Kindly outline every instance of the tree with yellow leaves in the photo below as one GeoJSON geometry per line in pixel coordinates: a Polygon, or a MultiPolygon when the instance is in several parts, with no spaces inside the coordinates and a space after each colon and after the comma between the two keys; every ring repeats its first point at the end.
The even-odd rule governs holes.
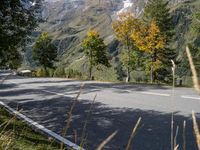
{"type": "Polygon", "coordinates": [[[134,58],[131,58],[131,50],[133,50],[134,46],[133,42],[132,41],[130,36],[131,36],[134,30],[137,30],[139,23],[139,19],[135,18],[133,14],[128,12],[124,13],[119,14],[117,19],[112,23],[112,27],[115,34],[117,38],[124,46],[126,51],[124,52],[123,53],[123,57],[124,55],[126,59],[122,59],[122,60],[126,61],[121,63],[126,64],[124,67],[126,68],[127,75],[126,82],[129,82],[130,80],[130,74],[132,66],[132,63],[134,58]]]}
{"type": "Polygon", "coordinates": [[[160,60],[163,59],[158,57],[160,57],[162,53],[162,49],[164,48],[165,42],[165,37],[163,37],[158,27],[154,21],[153,21],[148,25],[147,25],[141,22],[140,26],[131,34],[131,38],[136,46],[142,51],[150,55],[151,62],[150,69],[151,78],[151,82],[155,81],[156,74],[156,70],[157,70],[162,67],[162,64],[160,60]]]}
{"type": "Polygon", "coordinates": [[[89,78],[92,79],[92,73],[93,67],[94,67],[101,64],[102,65],[109,67],[110,65],[107,54],[106,49],[106,44],[105,46],[104,42],[102,38],[101,39],[99,33],[95,30],[90,29],[87,34],[87,36],[84,40],[82,44],[82,46],[84,50],[85,54],[88,59],[89,63],[89,78]]]}

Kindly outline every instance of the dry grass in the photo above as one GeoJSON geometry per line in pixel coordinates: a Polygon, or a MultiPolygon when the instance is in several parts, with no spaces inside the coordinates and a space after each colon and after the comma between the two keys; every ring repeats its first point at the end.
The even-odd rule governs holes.
{"type": "Polygon", "coordinates": [[[0,134],[0,149],[3,150],[10,150],[14,148],[14,133],[10,131],[8,132],[3,132],[3,134],[0,134]]]}
{"type": "Polygon", "coordinates": [[[13,72],[9,74],[4,77],[0,82],[0,84],[3,84],[5,81],[6,80],[12,75],[15,73],[13,72]]]}
{"type": "Polygon", "coordinates": [[[186,150],[186,121],[184,121],[183,124],[183,150],[186,150]]]}
{"type": "Polygon", "coordinates": [[[134,137],[136,133],[138,127],[141,121],[141,117],[140,117],[137,122],[133,129],[129,139],[128,142],[128,143],[125,150],[130,150],[131,144],[134,137]]]}
{"type": "Polygon", "coordinates": [[[174,109],[175,106],[174,101],[175,89],[174,91],[175,87],[175,78],[176,66],[173,60],[171,60],[172,64],[172,70],[173,80],[172,89],[171,104],[171,109],[172,107],[171,114],[171,143],[170,141],[171,145],[171,150],[174,150],[176,145],[175,143],[174,145],[175,140],[174,139],[174,111],[175,107],[174,109]]]}
{"type": "Polygon", "coordinates": [[[173,150],[178,150],[179,145],[178,145],[176,146],[175,146],[173,150]]]}
{"type": "Polygon", "coordinates": [[[48,137],[36,132],[24,122],[17,119],[16,116],[12,115],[11,115],[7,112],[5,108],[1,107],[0,108],[0,150],[19,150],[23,149],[28,150],[58,150],[59,148],[59,144],[55,142],[52,138],[48,138],[48,137]]]}
{"type": "MultiPolygon", "coordinates": [[[[140,117],[137,122],[133,129],[129,138],[128,143],[125,150],[130,150],[131,148],[131,144],[133,139],[136,134],[136,132],[140,123],[142,119],[141,117],[140,117]]],[[[119,131],[116,131],[113,133],[108,137],[100,144],[96,150],[102,150],[114,137],[118,132],[119,131]]]]}
{"type": "Polygon", "coordinates": [[[177,149],[178,149],[179,145],[177,143],[177,138],[179,130],[179,126],[177,126],[175,135],[174,140],[174,150],[177,149]]]}
{"type": "Polygon", "coordinates": [[[193,123],[193,127],[196,139],[197,147],[198,145],[198,150],[200,150],[200,135],[198,126],[195,115],[194,111],[192,111],[192,117],[193,123]]]}
{"type": "Polygon", "coordinates": [[[190,66],[192,73],[192,77],[195,90],[197,91],[200,96],[200,85],[198,80],[198,76],[194,65],[191,53],[189,48],[187,47],[186,46],[186,51],[190,66]]]}
{"type": "Polygon", "coordinates": [[[101,150],[113,139],[118,132],[118,130],[114,132],[109,136],[100,144],[96,150],[101,150]]]}
{"type": "Polygon", "coordinates": [[[80,147],[84,147],[85,142],[86,144],[87,138],[86,132],[87,130],[87,126],[90,120],[91,115],[92,113],[95,100],[96,100],[97,95],[96,93],[95,97],[94,97],[89,109],[88,113],[87,114],[86,120],[83,127],[81,138],[81,142],[80,147]]]}
{"type": "MultiPolygon", "coordinates": [[[[64,138],[67,134],[68,130],[70,127],[72,120],[73,111],[77,101],[78,101],[78,99],[81,93],[84,86],[84,84],[82,84],[78,93],[73,102],[71,108],[70,106],[70,111],[68,113],[68,118],[66,122],[66,126],[64,127],[62,135],[64,138]]],[[[64,145],[63,141],[60,146],[60,149],[63,150],[64,145]]]]}
{"type": "MultiPolygon", "coordinates": [[[[193,61],[191,53],[189,48],[187,47],[186,46],[186,51],[190,66],[192,73],[192,77],[195,90],[197,91],[200,96],[200,87],[198,79],[198,77],[193,61]]],[[[200,150],[200,135],[197,121],[196,120],[195,114],[193,110],[192,112],[192,117],[193,123],[193,127],[196,139],[196,143],[197,143],[198,150],[200,150]]]]}

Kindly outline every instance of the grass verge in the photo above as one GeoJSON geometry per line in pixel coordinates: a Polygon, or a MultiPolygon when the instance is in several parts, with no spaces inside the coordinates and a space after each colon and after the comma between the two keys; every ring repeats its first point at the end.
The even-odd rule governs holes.
{"type": "Polygon", "coordinates": [[[24,122],[17,119],[16,118],[15,116],[11,115],[2,107],[0,107],[0,149],[17,150],[58,150],[60,145],[51,138],[48,138],[48,137],[35,131],[25,123],[24,122]]]}

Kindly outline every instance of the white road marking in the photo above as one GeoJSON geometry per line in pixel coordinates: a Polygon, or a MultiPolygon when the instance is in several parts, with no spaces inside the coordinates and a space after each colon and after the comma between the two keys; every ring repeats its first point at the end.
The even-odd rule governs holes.
{"type": "Polygon", "coordinates": [[[141,92],[139,93],[145,94],[158,96],[162,96],[169,97],[171,95],[169,94],[160,93],[148,92],[141,92]]]}
{"type": "Polygon", "coordinates": [[[33,126],[37,129],[38,129],[42,131],[48,135],[53,137],[59,141],[62,142],[68,146],[74,149],[75,150],[86,150],[82,148],[68,140],[59,135],[52,131],[48,129],[36,122],[29,118],[17,111],[13,109],[4,103],[0,101],[0,105],[4,106],[7,109],[12,113],[19,117],[20,118],[24,120],[29,124],[33,126]]]}
{"type": "Polygon", "coordinates": [[[187,96],[181,96],[181,98],[188,99],[200,100],[200,97],[187,96]]]}
{"type": "Polygon", "coordinates": [[[30,102],[35,102],[46,101],[44,100],[23,100],[25,101],[20,101],[17,103],[22,104],[30,102]]]}
{"type": "Polygon", "coordinates": [[[9,83],[17,84],[17,82],[9,81],[11,80],[6,80],[6,82],[11,82],[9,83]]]}
{"type": "MultiPolygon", "coordinates": [[[[77,96],[68,95],[61,93],[59,93],[47,90],[41,90],[47,93],[54,94],[60,96],[66,97],[75,98],[77,96]]],[[[81,100],[82,99],[79,95],[78,99],[81,100]]],[[[77,94],[78,94],[78,93],[77,92],[77,94]]]]}
{"type": "Polygon", "coordinates": [[[54,94],[60,96],[68,97],[72,97],[74,96],[67,95],[60,93],[55,92],[47,90],[41,90],[47,93],[54,94]]]}

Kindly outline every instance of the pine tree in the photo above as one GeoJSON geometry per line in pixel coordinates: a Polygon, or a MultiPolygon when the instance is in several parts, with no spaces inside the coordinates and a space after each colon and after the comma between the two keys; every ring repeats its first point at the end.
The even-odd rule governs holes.
{"type": "Polygon", "coordinates": [[[196,34],[200,34],[200,12],[196,13],[193,15],[192,26],[195,33],[196,31],[196,34]]]}
{"type": "Polygon", "coordinates": [[[165,38],[165,44],[162,53],[157,55],[159,56],[163,66],[158,73],[157,79],[164,80],[167,79],[168,81],[171,75],[171,60],[173,60],[176,58],[176,54],[175,50],[170,47],[172,42],[174,33],[173,28],[172,18],[169,11],[170,10],[168,4],[168,2],[164,0],[149,0],[145,8],[144,12],[144,16],[143,18],[145,22],[148,22],[155,21],[156,25],[158,26],[161,33],[165,38]]]}
{"type": "Polygon", "coordinates": [[[20,63],[20,59],[19,58],[17,62],[16,59],[20,57],[20,50],[22,46],[23,46],[25,42],[24,41],[27,37],[27,35],[30,35],[35,28],[37,24],[36,10],[37,12],[40,8],[39,3],[42,1],[38,0],[36,0],[33,4],[32,0],[29,1],[25,0],[0,0],[0,66],[8,66],[12,68],[16,68],[19,64],[20,63]],[[30,7],[28,8],[26,7],[26,3],[28,5],[29,3],[30,7]]]}
{"type": "Polygon", "coordinates": [[[105,45],[103,40],[100,36],[98,32],[94,30],[89,30],[87,34],[87,36],[84,40],[82,46],[84,50],[85,54],[87,57],[89,61],[89,78],[92,79],[92,73],[93,67],[95,67],[101,64],[107,67],[111,66],[110,65],[108,57],[106,51],[106,45],[105,45]]]}
{"type": "Polygon", "coordinates": [[[43,32],[38,38],[33,46],[32,52],[33,58],[37,63],[39,65],[43,66],[46,72],[47,70],[47,68],[52,68],[55,61],[56,61],[57,53],[57,49],[55,45],[50,41],[52,41],[48,35],[48,33],[47,32],[43,32]]]}

